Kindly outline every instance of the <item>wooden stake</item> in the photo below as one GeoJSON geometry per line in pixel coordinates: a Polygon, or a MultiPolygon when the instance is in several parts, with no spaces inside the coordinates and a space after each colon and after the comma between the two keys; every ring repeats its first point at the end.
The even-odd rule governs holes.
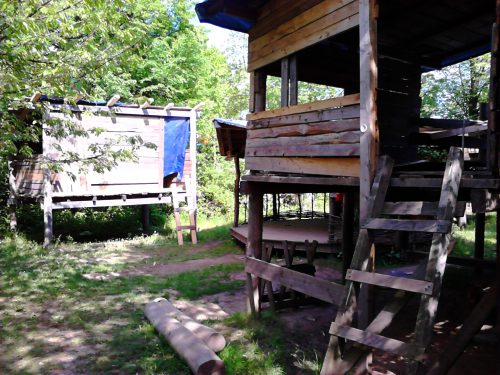
{"type": "Polygon", "coordinates": [[[140,107],[141,109],[145,109],[151,106],[154,101],[154,99],[152,98],[150,98],[146,100],[147,101],[143,103],[140,107]]]}
{"type": "Polygon", "coordinates": [[[201,102],[199,103],[192,108],[193,111],[200,111],[202,107],[203,107],[205,103],[203,102],[201,102]]]}
{"type": "Polygon", "coordinates": [[[30,100],[31,103],[35,103],[39,101],[41,97],[41,93],[40,91],[36,91],[32,96],[30,99],[30,100]]]}
{"type": "Polygon", "coordinates": [[[169,103],[164,107],[164,111],[168,111],[172,109],[174,107],[174,103],[169,103]]]}
{"type": "Polygon", "coordinates": [[[106,105],[108,107],[112,107],[117,103],[120,98],[120,95],[116,94],[109,99],[106,105]]]}

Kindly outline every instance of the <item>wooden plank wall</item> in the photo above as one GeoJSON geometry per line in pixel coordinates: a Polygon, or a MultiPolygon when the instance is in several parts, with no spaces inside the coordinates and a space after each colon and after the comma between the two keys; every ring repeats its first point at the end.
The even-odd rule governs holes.
{"type": "Polygon", "coordinates": [[[254,27],[249,34],[249,45],[248,70],[253,71],[314,44],[359,25],[358,0],[342,0],[306,1],[278,0],[272,2],[263,10],[254,27]]]}
{"type": "MultiPolygon", "coordinates": [[[[51,137],[45,136],[43,142],[44,154],[53,160],[61,160],[63,154],[60,150],[75,152],[84,157],[92,155],[88,149],[90,144],[104,144],[107,140],[121,137],[140,136],[144,142],[150,142],[157,146],[156,150],[152,149],[142,148],[137,152],[138,162],[121,162],[110,171],[100,174],[92,170],[80,171],[77,165],[73,164],[65,165],[63,173],[53,173],[51,177],[54,193],[61,193],[78,196],[88,194],[130,194],[147,192],[152,190],[157,191],[163,188],[163,133],[164,119],[160,117],[121,116],[113,117],[76,114],[75,121],[86,129],[95,128],[100,128],[105,131],[98,136],[92,134],[89,138],[79,137],[71,137],[58,141],[51,137]],[[67,172],[71,173],[75,178],[71,177],[67,172]]],[[[38,196],[42,193],[43,185],[43,173],[40,161],[40,155],[30,160],[17,161],[13,164],[17,194],[27,196],[38,196]]],[[[119,142],[113,149],[126,149],[132,147],[123,142],[119,142]]],[[[62,118],[63,114],[52,112],[51,118],[62,118]]],[[[185,169],[190,167],[190,158],[186,164],[185,169]]]]}
{"type": "Polygon", "coordinates": [[[249,122],[245,156],[246,168],[252,170],[276,172],[347,176],[359,176],[359,143],[360,139],[359,124],[359,94],[355,94],[347,96],[317,102],[293,106],[250,114],[247,118],[249,122]]]}

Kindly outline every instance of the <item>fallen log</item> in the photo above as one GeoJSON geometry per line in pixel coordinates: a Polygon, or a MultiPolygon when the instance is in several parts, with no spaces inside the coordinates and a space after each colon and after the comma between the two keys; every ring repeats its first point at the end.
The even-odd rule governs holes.
{"type": "Polygon", "coordinates": [[[153,301],[149,302],[146,306],[147,309],[149,305],[156,305],[163,315],[164,314],[179,321],[186,328],[192,332],[206,344],[213,352],[218,352],[225,348],[226,342],[224,336],[219,333],[212,328],[204,325],[194,320],[190,317],[174,307],[173,304],[164,298],[158,298],[153,301]]]}
{"type": "Polygon", "coordinates": [[[171,346],[186,362],[194,374],[199,375],[224,375],[224,366],[223,362],[203,341],[179,321],[166,312],[166,306],[171,305],[166,299],[159,299],[146,304],[145,309],[145,314],[148,319],[156,329],[167,341],[171,346]]]}

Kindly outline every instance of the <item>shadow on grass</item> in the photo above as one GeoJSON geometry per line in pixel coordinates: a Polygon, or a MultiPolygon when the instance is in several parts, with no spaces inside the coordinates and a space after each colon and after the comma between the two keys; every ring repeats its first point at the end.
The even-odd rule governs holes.
{"type": "Polygon", "coordinates": [[[49,373],[54,370],[65,370],[80,373],[189,373],[185,365],[168,346],[163,343],[143,317],[143,304],[155,297],[162,296],[169,298],[169,290],[175,289],[181,298],[194,299],[204,295],[240,289],[243,282],[229,278],[231,273],[243,271],[243,264],[225,264],[163,278],[152,276],[117,277],[109,280],[89,280],[83,276],[87,273],[105,270],[111,272],[124,266],[125,257],[108,265],[98,260],[104,250],[97,254],[94,248],[59,248],[44,250],[33,243],[19,238],[16,240],[4,240],[0,247],[0,285],[0,313],[2,357],[0,364],[0,373],[14,374],[19,373],[49,373]]]}

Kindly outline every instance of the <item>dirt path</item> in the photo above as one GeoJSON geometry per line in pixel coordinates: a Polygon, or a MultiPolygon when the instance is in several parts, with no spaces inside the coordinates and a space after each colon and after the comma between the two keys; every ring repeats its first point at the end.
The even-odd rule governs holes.
{"type": "Polygon", "coordinates": [[[150,265],[139,265],[131,267],[119,272],[113,272],[105,274],[99,273],[92,273],[84,274],[84,277],[91,280],[108,280],[117,277],[153,275],[162,277],[200,269],[221,264],[236,263],[242,262],[244,258],[243,256],[234,254],[228,254],[219,257],[211,258],[207,258],[177,262],[168,263],[164,264],[162,263],[150,265]]]}

